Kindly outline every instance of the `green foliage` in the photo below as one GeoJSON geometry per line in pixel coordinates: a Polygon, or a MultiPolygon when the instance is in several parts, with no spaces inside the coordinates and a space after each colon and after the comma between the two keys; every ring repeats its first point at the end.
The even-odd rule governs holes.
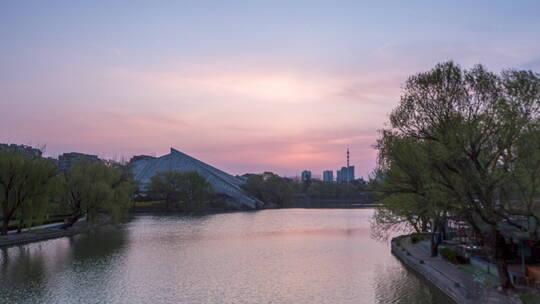
{"type": "Polygon", "coordinates": [[[439,250],[440,255],[446,260],[454,264],[467,264],[469,263],[469,259],[468,259],[457,252],[449,248],[443,248],[439,250]]]}
{"type": "Polygon", "coordinates": [[[124,215],[131,205],[132,195],[134,188],[134,184],[131,177],[127,170],[123,170],[120,165],[114,164],[107,164],[103,162],[92,162],[83,160],[78,162],[60,176],[60,186],[58,190],[62,201],[68,209],[73,215],[70,225],[79,218],[85,215],[91,220],[100,213],[104,213],[116,220],[120,220],[124,215]]]}
{"type": "Polygon", "coordinates": [[[423,233],[414,233],[410,235],[411,243],[415,244],[421,241],[423,241],[429,239],[429,238],[430,237],[423,233]]]}
{"type": "Polygon", "coordinates": [[[366,190],[366,185],[361,182],[352,182],[348,184],[344,183],[332,183],[317,181],[313,181],[308,189],[308,193],[310,197],[317,198],[353,198],[364,197],[366,190]]]}
{"type": "MultiPolygon", "coordinates": [[[[534,205],[540,194],[540,75],[527,71],[510,70],[497,74],[487,71],[481,64],[469,70],[463,70],[453,62],[446,62],[435,66],[432,70],[412,76],[406,81],[399,106],[390,114],[390,126],[381,132],[381,137],[377,143],[379,154],[379,179],[374,182],[374,191],[379,194],[383,206],[380,212],[384,215],[374,218],[386,227],[398,226],[405,222],[418,231],[433,224],[432,231],[442,226],[448,214],[468,222],[478,234],[486,236],[486,243],[491,259],[499,265],[503,265],[504,240],[500,235],[500,223],[511,225],[520,230],[537,235],[539,220],[534,205]],[[513,215],[525,216],[531,220],[525,225],[513,215]],[[482,231],[481,226],[488,227],[488,231],[482,231]]],[[[510,283],[506,270],[501,266],[499,273],[504,287],[508,287],[510,283]]]]}
{"type": "Polygon", "coordinates": [[[383,132],[383,136],[378,142],[377,147],[379,151],[379,169],[376,173],[376,178],[372,179],[369,186],[381,205],[374,215],[372,226],[374,233],[379,231],[382,236],[394,231],[405,232],[412,230],[416,232],[426,232],[431,228],[432,218],[443,222],[445,216],[451,209],[452,196],[442,191],[439,186],[431,180],[432,174],[429,164],[429,158],[424,149],[428,143],[411,138],[397,136],[388,132],[383,132]]]}
{"type": "Polygon", "coordinates": [[[156,198],[165,200],[169,204],[174,204],[183,209],[190,210],[203,208],[206,202],[212,196],[212,188],[206,179],[196,172],[164,171],[153,176],[150,183],[147,188],[148,192],[152,194],[156,198]]]}
{"type": "Polygon", "coordinates": [[[38,218],[43,217],[47,208],[48,196],[56,170],[52,163],[47,160],[32,155],[21,150],[14,150],[7,148],[0,150],[0,203],[3,219],[2,234],[6,234],[9,223],[14,216],[20,217],[20,227],[25,218],[26,219],[38,218]]]}
{"type": "Polygon", "coordinates": [[[383,132],[383,138],[379,143],[383,166],[393,171],[393,160],[402,166],[405,162],[385,155],[387,139],[408,140],[417,142],[418,151],[426,156],[425,168],[429,174],[427,181],[437,186],[440,193],[457,199],[453,206],[465,213],[473,210],[487,223],[494,226],[508,217],[509,211],[501,208],[499,203],[508,206],[513,199],[520,199],[522,203],[532,202],[538,194],[537,182],[525,195],[515,195],[538,175],[537,165],[539,150],[535,148],[539,130],[538,120],[540,112],[540,78],[531,72],[521,71],[505,71],[500,76],[490,72],[480,65],[465,71],[452,62],[437,65],[430,71],[413,76],[408,79],[400,104],[390,115],[391,128],[383,132]],[[480,203],[481,209],[474,205],[480,203]]]}
{"type": "Polygon", "coordinates": [[[520,296],[520,300],[521,300],[523,304],[540,304],[540,296],[533,294],[527,293],[525,294],[521,294],[520,296]]]}
{"type": "Polygon", "coordinates": [[[254,174],[248,176],[246,183],[242,187],[248,194],[253,196],[262,201],[268,206],[281,207],[286,207],[291,204],[293,195],[293,189],[291,183],[275,174],[271,172],[265,172],[259,175],[254,174]]]}
{"type": "Polygon", "coordinates": [[[66,213],[71,214],[63,228],[67,228],[72,225],[81,217],[85,215],[92,219],[99,214],[107,214],[111,219],[119,220],[123,217],[130,206],[134,187],[134,183],[129,168],[114,162],[96,162],[80,161],[64,172],[59,172],[56,166],[49,160],[28,152],[24,149],[7,147],[0,149],[0,204],[3,220],[2,233],[5,234],[10,224],[19,228],[30,227],[44,223],[64,218],[66,213]],[[51,211],[56,215],[50,216],[51,211]]]}
{"type": "Polygon", "coordinates": [[[166,201],[136,201],[134,204],[135,207],[147,207],[160,206],[166,203],[164,202],[166,201]]]}

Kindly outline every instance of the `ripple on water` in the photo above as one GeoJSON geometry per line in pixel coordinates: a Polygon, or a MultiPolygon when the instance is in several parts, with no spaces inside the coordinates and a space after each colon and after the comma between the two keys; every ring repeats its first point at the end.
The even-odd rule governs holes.
{"type": "Polygon", "coordinates": [[[255,212],[231,213],[195,217],[179,216],[138,216],[118,229],[104,229],[77,236],[4,249],[0,256],[0,303],[311,303],[445,303],[445,298],[409,272],[391,255],[389,245],[370,239],[369,220],[373,210],[366,209],[284,209],[255,212]]]}

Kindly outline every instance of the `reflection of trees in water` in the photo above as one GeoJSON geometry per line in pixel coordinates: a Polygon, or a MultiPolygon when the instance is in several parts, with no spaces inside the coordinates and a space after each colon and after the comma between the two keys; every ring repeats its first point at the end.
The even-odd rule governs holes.
{"type": "MultiPolygon", "coordinates": [[[[53,302],[64,301],[67,297],[71,303],[79,303],[87,301],[91,299],[97,303],[102,303],[107,302],[107,296],[105,295],[113,285],[122,281],[119,278],[127,276],[124,270],[126,250],[128,246],[128,238],[126,230],[122,227],[120,228],[108,226],[69,238],[70,245],[72,249],[72,260],[61,280],[62,287],[67,295],[63,294],[58,294],[53,297],[53,302]]],[[[121,288],[112,288],[115,290],[121,290],[121,288]]]]}
{"type": "Polygon", "coordinates": [[[426,282],[404,268],[405,266],[398,262],[390,265],[377,265],[376,277],[373,283],[376,303],[406,303],[429,304],[433,303],[442,304],[454,304],[451,300],[434,287],[430,286],[428,282],[426,282]]]}
{"type": "Polygon", "coordinates": [[[127,239],[126,232],[124,229],[112,226],[106,226],[99,229],[89,231],[85,233],[73,236],[69,238],[69,243],[72,250],[73,257],[75,260],[82,259],[107,259],[125,247],[127,239]]]}
{"type": "Polygon", "coordinates": [[[37,287],[42,286],[46,278],[46,259],[43,254],[41,246],[27,246],[23,245],[14,247],[4,248],[1,249],[0,267],[0,303],[17,303],[27,298],[32,294],[38,296],[46,290],[44,290],[37,287]]]}
{"type": "Polygon", "coordinates": [[[0,249],[0,303],[9,303],[32,302],[38,299],[43,299],[61,289],[72,289],[73,293],[78,293],[74,279],[80,280],[85,278],[76,278],[78,271],[72,268],[77,265],[89,265],[83,268],[91,268],[93,263],[84,260],[101,261],[101,264],[107,264],[112,256],[124,247],[126,242],[125,231],[114,227],[104,227],[99,229],[74,236],[0,249]]]}

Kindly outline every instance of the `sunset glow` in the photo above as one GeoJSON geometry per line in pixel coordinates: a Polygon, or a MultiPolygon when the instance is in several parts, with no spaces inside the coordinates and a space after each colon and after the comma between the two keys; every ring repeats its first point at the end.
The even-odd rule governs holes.
{"type": "Polygon", "coordinates": [[[454,4],[396,3],[389,5],[361,2],[316,4],[311,1],[279,2],[239,2],[235,4],[187,2],[116,2],[105,10],[99,2],[29,1],[27,7],[3,1],[0,8],[0,142],[46,146],[46,154],[54,156],[64,152],[77,151],[118,159],[140,154],[162,155],[173,147],[232,173],[272,171],[291,177],[308,168],[317,176],[325,169],[334,170],[344,165],[346,148],[351,149],[351,163],[357,167],[357,175],[366,177],[374,167],[376,154],[372,147],[391,110],[400,99],[400,87],[409,75],[429,68],[438,62],[452,59],[467,68],[480,62],[497,71],[506,68],[540,69],[540,32],[539,3],[526,0],[517,4],[498,2],[460,3],[465,12],[459,14],[454,4]]]}

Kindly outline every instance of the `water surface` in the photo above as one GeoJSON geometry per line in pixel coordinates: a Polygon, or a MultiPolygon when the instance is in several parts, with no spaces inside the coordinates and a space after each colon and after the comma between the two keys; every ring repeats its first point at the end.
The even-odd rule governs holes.
{"type": "Polygon", "coordinates": [[[139,216],[118,228],[107,228],[71,237],[0,249],[0,303],[311,303],[450,303],[446,297],[409,271],[392,255],[388,244],[378,242],[370,238],[369,219],[373,211],[369,209],[283,209],[219,214],[195,217],[191,216],[139,216]]]}

